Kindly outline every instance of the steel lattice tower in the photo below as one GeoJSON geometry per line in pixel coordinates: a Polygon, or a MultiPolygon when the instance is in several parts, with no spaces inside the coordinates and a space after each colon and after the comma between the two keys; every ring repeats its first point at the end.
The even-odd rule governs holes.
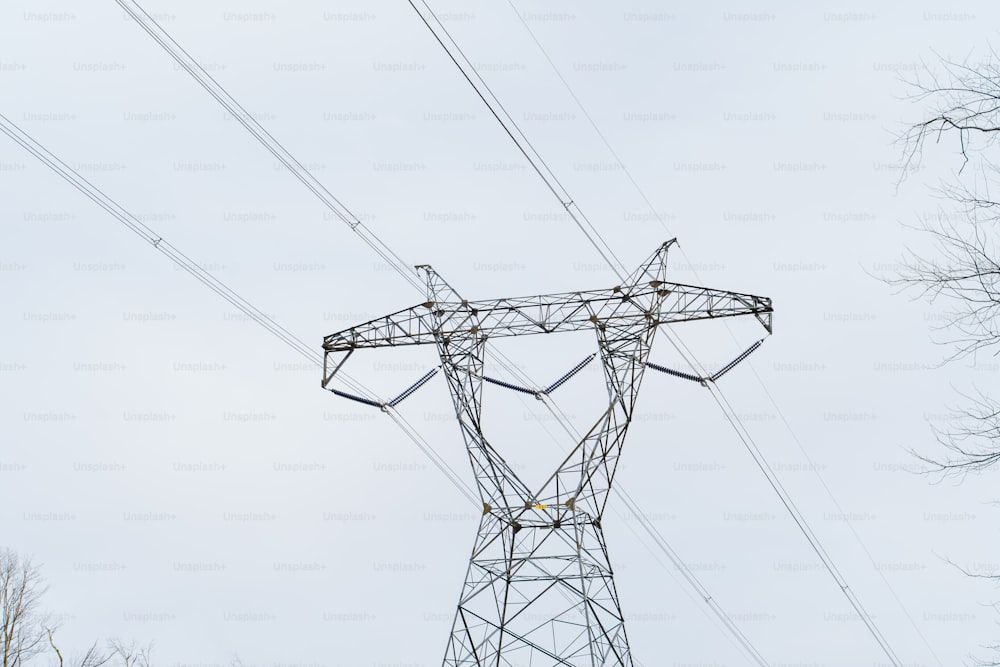
{"type": "Polygon", "coordinates": [[[632,660],[601,521],[656,330],[661,325],[691,320],[752,315],[770,332],[772,311],[770,298],[666,282],[665,275],[669,240],[620,285],[609,289],[486,301],[466,301],[428,266],[417,267],[427,275],[427,302],[325,337],[324,387],[353,352],[359,348],[428,344],[436,345],[484,508],[444,659],[443,666],[632,666],[632,660]],[[543,485],[535,492],[522,482],[487,439],[481,427],[484,356],[489,338],[585,330],[594,331],[609,393],[608,406],[543,485]]]}

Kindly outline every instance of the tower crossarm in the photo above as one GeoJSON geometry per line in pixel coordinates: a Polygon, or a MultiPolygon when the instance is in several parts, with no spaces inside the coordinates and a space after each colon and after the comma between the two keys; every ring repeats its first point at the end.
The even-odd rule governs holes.
{"type": "Polygon", "coordinates": [[[755,295],[662,281],[655,279],[599,290],[474,301],[428,301],[327,336],[324,340],[324,387],[328,384],[347,357],[356,349],[442,343],[453,341],[585,330],[607,327],[655,326],[686,321],[753,315],[770,333],[773,308],[770,298],[755,295]]]}
{"type": "MultiPolygon", "coordinates": [[[[597,323],[627,325],[644,321],[651,326],[685,321],[746,315],[755,315],[770,332],[772,307],[770,298],[760,296],[654,280],[646,284],[608,289],[531,297],[512,298],[468,303],[468,307],[479,313],[479,331],[488,337],[496,337],[584,330],[592,330],[597,323]]],[[[445,335],[478,333],[468,330],[455,329],[445,335]]]]}
{"type": "Polygon", "coordinates": [[[650,326],[686,321],[747,315],[755,315],[770,332],[772,307],[770,298],[678,283],[654,281],[647,284],[598,290],[481,301],[439,302],[430,301],[370,321],[325,337],[323,347],[326,352],[340,352],[366,348],[427,344],[456,337],[501,337],[593,329],[596,322],[629,324],[646,319],[650,326]]]}

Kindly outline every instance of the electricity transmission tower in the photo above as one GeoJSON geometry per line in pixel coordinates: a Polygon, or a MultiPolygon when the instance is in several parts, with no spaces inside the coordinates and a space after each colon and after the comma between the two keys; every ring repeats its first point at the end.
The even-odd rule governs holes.
{"type": "Polygon", "coordinates": [[[443,663],[445,667],[472,666],[554,665],[632,667],[631,656],[601,522],[656,330],[661,325],[693,320],[752,315],[770,332],[772,308],[769,298],[667,282],[665,276],[669,242],[665,243],[620,286],[602,290],[480,301],[466,301],[429,266],[416,267],[426,275],[427,302],[325,337],[324,388],[356,349],[427,344],[436,345],[482,502],[483,512],[443,663]],[[487,439],[481,427],[485,348],[490,338],[583,330],[594,331],[609,395],[608,406],[538,491],[527,488],[487,439]]]}

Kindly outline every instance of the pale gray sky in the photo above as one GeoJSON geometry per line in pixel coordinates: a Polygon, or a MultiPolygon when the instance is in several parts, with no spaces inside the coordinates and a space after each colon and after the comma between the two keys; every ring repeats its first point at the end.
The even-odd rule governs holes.
{"type": "MultiPolygon", "coordinates": [[[[982,573],[998,571],[995,487],[989,476],[931,485],[906,450],[934,451],[931,425],[943,425],[965,389],[994,385],[998,366],[992,357],[933,368],[947,352],[929,339],[941,311],[897,296],[870,275],[893,270],[904,246],[923,243],[901,225],[941,205],[926,189],[958,167],[950,146],[935,152],[899,187],[894,132],[919,115],[900,80],[937,53],[957,57],[986,49],[1000,13],[992,3],[869,6],[717,3],[671,8],[661,3],[513,2],[666,223],[655,220],[505,2],[432,2],[466,52],[615,251],[631,266],[675,235],[684,250],[671,256],[673,280],[771,296],[776,306],[775,336],[721,385],[843,573],[906,665],[954,665],[996,636],[993,588],[960,575],[945,558],[982,573]]],[[[248,665],[440,665],[478,515],[386,417],[321,391],[317,372],[5,138],[0,143],[1,394],[0,542],[43,562],[51,610],[65,617],[63,637],[78,647],[105,635],[156,641],[159,665],[222,665],[238,652],[248,665]]],[[[616,282],[461,78],[406,2],[149,2],[142,5],[340,199],[410,263],[430,263],[470,299],[605,287],[616,282]]],[[[322,336],[421,300],[179,68],[116,4],[10,0],[0,7],[0,111],[220,279],[318,350],[322,336]]],[[[772,665],[883,665],[887,662],[810,550],[708,394],[691,383],[649,375],[619,480],[772,665]]],[[[746,661],[619,505],[604,522],[633,652],[643,665],[743,665],[746,661]]],[[[566,440],[538,403],[490,388],[485,411],[497,445],[529,480],[545,475],[566,440]]],[[[461,474],[469,475],[444,383],[439,377],[403,405],[402,412],[461,474]]],[[[348,372],[385,396],[394,395],[436,363],[432,349],[355,354],[348,372]]],[[[500,348],[543,385],[593,351],[585,338],[511,341],[500,348]]],[[[708,365],[721,365],[756,339],[752,327],[712,322],[675,329],[708,365]]],[[[604,389],[595,366],[559,390],[554,399],[579,424],[590,420],[604,389]]],[[[669,367],[681,364],[663,338],[652,357],[669,367]]]]}

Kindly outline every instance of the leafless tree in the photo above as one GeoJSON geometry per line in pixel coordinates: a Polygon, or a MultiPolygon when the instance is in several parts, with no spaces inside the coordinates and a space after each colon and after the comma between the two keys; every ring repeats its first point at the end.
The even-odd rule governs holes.
{"type": "Polygon", "coordinates": [[[58,667],[100,667],[109,661],[112,656],[103,654],[98,650],[96,641],[79,659],[71,660],[68,665],[65,660],[63,654],[56,644],[54,639],[55,629],[51,627],[46,627],[46,632],[51,649],[55,654],[58,660],[58,667]]]}
{"type": "Polygon", "coordinates": [[[46,589],[38,567],[29,560],[8,549],[0,549],[0,660],[0,667],[32,667],[39,664],[45,652],[48,657],[46,664],[50,664],[53,657],[59,667],[151,667],[152,645],[139,646],[134,642],[128,644],[116,639],[108,641],[106,652],[101,650],[96,641],[83,653],[71,658],[67,657],[57,643],[55,636],[57,628],[40,609],[40,600],[46,589]]]}
{"type": "Polygon", "coordinates": [[[972,472],[981,472],[996,465],[1000,460],[1000,402],[978,390],[975,394],[963,394],[965,404],[953,411],[955,416],[951,426],[945,429],[934,429],[937,439],[943,450],[944,454],[931,456],[914,452],[916,456],[930,466],[931,471],[947,475],[965,475],[972,472]]]}
{"type": "Polygon", "coordinates": [[[7,548],[0,551],[0,651],[1,667],[25,667],[28,661],[45,649],[45,633],[42,625],[45,620],[39,608],[40,598],[45,590],[38,568],[28,559],[23,559],[7,548]]]}
{"type": "MultiPolygon", "coordinates": [[[[913,99],[923,107],[924,118],[908,126],[900,137],[904,162],[901,180],[919,163],[929,145],[952,142],[958,162],[954,180],[938,187],[938,192],[953,210],[922,219],[919,226],[933,241],[930,253],[908,251],[903,270],[888,282],[909,290],[946,310],[944,322],[937,330],[939,341],[950,346],[947,361],[983,354],[1000,355],[1000,198],[990,193],[1000,186],[1000,170],[992,159],[1000,140],[1000,58],[992,49],[984,58],[956,60],[942,58],[933,66],[925,66],[916,79],[909,82],[913,99]]],[[[916,455],[931,467],[929,471],[959,476],[982,472],[1000,464],[1000,397],[980,390],[965,395],[951,427],[934,431],[941,446],[939,455],[916,455]]],[[[998,659],[972,658],[977,665],[1000,666],[998,659]]],[[[1000,582],[1000,576],[965,572],[967,574],[1000,582]]],[[[1000,643],[983,647],[1000,655],[1000,643]]]]}
{"type": "Polygon", "coordinates": [[[114,639],[109,642],[112,657],[116,658],[117,665],[121,667],[151,667],[151,659],[152,645],[138,646],[134,641],[127,645],[118,639],[114,639]]]}
{"type": "Polygon", "coordinates": [[[69,661],[64,660],[63,654],[54,641],[54,629],[46,628],[50,646],[58,659],[58,667],[101,667],[106,664],[110,667],[151,667],[151,659],[152,645],[141,646],[133,642],[127,644],[117,638],[108,641],[106,654],[100,651],[96,642],[79,658],[69,661]]]}
{"type": "MultiPolygon", "coordinates": [[[[982,61],[940,59],[939,65],[927,66],[915,80],[908,82],[915,92],[911,97],[925,109],[924,118],[910,125],[900,137],[904,161],[901,179],[920,162],[929,143],[954,142],[959,165],[954,181],[940,186],[939,192],[954,210],[921,219],[919,227],[934,241],[932,251],[908,252],[901,271],[888,282],[924,297],[944,311],[944,322],[935,329],[940,341],[951,347],[947,360],[1000,352],[1000,200],[989,193],[1000,185],[1000,169],[990,160],[1000,141],[1000,59],[992,50],[982,61]]],[[[977,391],[958,412],[953,428],[936,431],[943,454],[920,457],[939,473],[960,475],[984,471],[1000,462],[1000,405],[995,397],[977,391]]]]}

